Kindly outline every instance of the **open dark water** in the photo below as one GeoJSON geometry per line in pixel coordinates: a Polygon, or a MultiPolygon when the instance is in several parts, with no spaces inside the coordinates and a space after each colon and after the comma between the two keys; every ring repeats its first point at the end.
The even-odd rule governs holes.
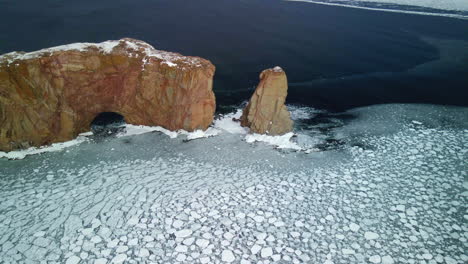
{"type": "Polygon", "coordinates": [[[0,54],[16,50],[30,51],[73,42],[98,42],[126,37],[141,39],[160,49],[204,57],[212,61],[217,67],[214,87],[219,105],[236,104],[248,99],[258,80],[259,71],[280,64],[287,72],[290,84],[288,103],[297,103],[332,110],[343,110],[353,107],[381,103],[429,103],[467,106],[468,99],[468,20],[443,17],[403,14],[305,3],[268,0],[201,0],[195,1],[173,0],[103,0],[99,1],[41,0],[0,0],[0,54]]]}

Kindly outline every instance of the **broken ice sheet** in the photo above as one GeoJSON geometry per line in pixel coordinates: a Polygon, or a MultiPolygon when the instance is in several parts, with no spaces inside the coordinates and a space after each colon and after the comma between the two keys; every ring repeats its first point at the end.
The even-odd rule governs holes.
{"type": "Polygon", "coordinates": [[[279,151],[267,146],[253,145],[241,140],[246,134],[223,133],[214,137],[186,142],[157,133],[117,138],[97,144],[80,144],[67,153],[53,152],[16,161],[0,160],[0,262],[15,263],[46,261],[60,263],[121,263],[125,262],[188,263],[388,263],[436,262],[441,263],[466,263],[467,197],[466,165],[467,145],[466,108],[451,108],[420,106],[388,105],[352,110],[360,113],[350,123],[331,131],[349,142],[340,149],[309,154],[279,151]],[[394,128],[389,130],[367,129],[379,124],[394,128]],[[437,120],[451,118],[451,126],[437,120]],[[417,120],[424,125],[414,125],[411,120],[417,120]]]}

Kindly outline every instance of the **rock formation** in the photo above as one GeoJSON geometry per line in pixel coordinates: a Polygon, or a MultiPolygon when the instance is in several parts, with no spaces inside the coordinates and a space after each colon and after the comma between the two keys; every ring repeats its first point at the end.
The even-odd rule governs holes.
{"type": "Polygon", "coordinates": [[[288,87],[286,73],[279,67],[274,67],[276,68],[264,70],[260,75],[260,82],[245,109],[241,118],[241,125],[245,127],[249,127],[252,132],[260,134],[277,135],[281,135],[286,133],[292,131],[293,122],[291,119],[285,103],[288,87]]]}
{"type": "Polygon", "coordinates": [[[52,48],[29,53],[13,52],[0,56],[0,151],[7,151],[32,146],[39,146],[72,139],[82,132],[89,131],[92,120],[101,112],[115,112],[122,115],[127,123],[139,125],[160,126],[172,130],[183,129],[189,131],[206,128],[211,124],[215,108],[215,97],[212,91],[212,83],[215,67],[205,59],[156,50],[147,43],[132,39],[123,39],[118,41],[108,41],[96,44],[88,43],[79,43],[52,48]]]}

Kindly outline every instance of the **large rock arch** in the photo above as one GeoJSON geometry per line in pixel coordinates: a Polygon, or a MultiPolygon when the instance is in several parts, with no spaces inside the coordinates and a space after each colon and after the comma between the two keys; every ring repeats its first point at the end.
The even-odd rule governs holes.
{"type": "Polygon", "coordinates": [[[32,146],[38,146],[74,139],[78,134],[89,130],[90,123],[100,112],[114,112],[123,115],[127,123],[152,126],[157,125],[173,130],[183,129],[189,131],[206,128],[211,124],[215,108],[215,97],[212,90],[212,83],[215,67],[205,59],[156,50],[147,43],[132,39],[124,39],[117,41],[109,41],[97,44],[79,43],[52,48],[30,53],[13,52],[0,56],[0,150],[7,151],[32,146]]]}

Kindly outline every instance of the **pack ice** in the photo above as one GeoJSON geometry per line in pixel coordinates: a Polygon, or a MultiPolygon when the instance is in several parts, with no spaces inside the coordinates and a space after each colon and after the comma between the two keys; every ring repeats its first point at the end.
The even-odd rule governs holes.
{"type": "MultiPolygon", "coordinates": [[[[333,139],[341,144],[308,154],[302,151],[275,148],[263,142],[247,143],[243,133],[221,133],[216,136],[194,140],[167,137],[159,132],[112,138],[98,142],[90,140],[61,151],[31,156],[22,160],[0,160],[0,263],[299,263],[468,263],[466,246],[468,236],[467,191],[468,109],[425,105],[384,105],[356,109],[347,113],[352,119],[345,119],[329,114],[330,127],[305,121],[321,113],[299,107],[292,115],[302,119],[296,122],[297,144],[317,144],[316,148],[333,139]],[[303,140],[308,137],[324,139],[316,141],[303,140]]],[[[240,131],[224,120],[233,131],[240,131]]]]}

